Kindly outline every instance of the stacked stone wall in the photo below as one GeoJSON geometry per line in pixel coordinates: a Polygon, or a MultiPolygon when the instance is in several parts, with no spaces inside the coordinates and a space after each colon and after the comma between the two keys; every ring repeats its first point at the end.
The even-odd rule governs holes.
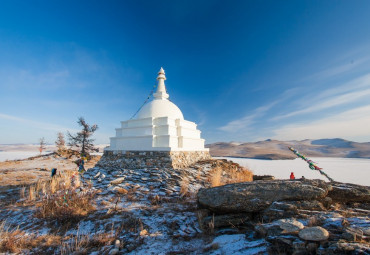
{"type": "Polygon", "coordinates": [[[206,160],[211,158],[211,157],[208,151],[105,151],[101,159],[96,166],[105,167],[114,167],[132,169],[157,168],[169,168],[178,169],[185,168],[201,160],[206,160]]]}

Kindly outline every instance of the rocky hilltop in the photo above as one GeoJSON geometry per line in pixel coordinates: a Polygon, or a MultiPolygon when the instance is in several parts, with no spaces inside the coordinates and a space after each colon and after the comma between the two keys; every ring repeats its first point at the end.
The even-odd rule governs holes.
{"type": "MultiPolygon", "coordinates": [[[[318,180],[275,180],[270,176],[251,176],[250,172],[233,162],[225,160],[210,160],[202,161],[184,169],[160,168],[145,168],[133,170],[121,167],[122,161],[103,158],[80,176],[77,172],[64,170],[52,179],[43,176],[44,180],[29,186],[18,187],[19,182],[8,186],[0,191],[0,252],[18,254],[161,254],[324,254],[369,254],[370,222],[370,187],[340,183],[328,183],[318,180]]],[[[55,156],[39,156],[36,164],[41,164],[55,156]]],[[[13,165],[18,165],[22,161],[16,161],[13,165]]]]}
{"type": "Polygon", "coordinates": [[[321,180],[305,180],[279,180],[246,182],[199,190],[197,196],[199,207],[204,209],[203,215],[209,215],[203,218],[202,224],[229,233],[236,233],[234,228],[245,228],[250,230],[245,238],[252,242],[265,240],[267,253],[274,254],[369,254],[370,228],[370,188],[358,185],[339,183],[327,183],[321,180]]]}
{"type": "Polygon", "coordinates": [[[305,140],[299,141],[281,141],[268,139],[268,140],[251,143],[221,142],[206,145],[206,147],[210,148],[210,152],[211,156],[218,156],[241,157],[261,159],[293,159],[296,157],[289,151],[288,147],[293,147],[302,153],[311,157],[334,157],[357,158],[370,158],[370,142],[364,143],[353,142],[338,138],[334,139],[305,140]]]}

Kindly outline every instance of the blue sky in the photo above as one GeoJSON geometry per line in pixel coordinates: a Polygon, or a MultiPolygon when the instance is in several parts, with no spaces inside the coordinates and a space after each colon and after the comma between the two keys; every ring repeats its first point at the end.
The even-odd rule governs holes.
{"type": "Polygon", "coordinates": [[[57,132],[75,131],[79,128],[76,122],[79,116],[84,116],[87,121],[100,127],[95,136],[97,143],[108,143],[121,121],[129,119],[145,100],[155,82],[156,75],[161,65],[165,69],[167,78],[166,84],[171,100],[179,106],[186,119],[197,123],[207,143],[219,141],[256,141],[270,138],[283,140],[329,138],[339,137],[361,142],[370,142],[370,1],[7,1],[3,0],[0,9],[0,143],[37,143],[42,136],[51,144],[55,141],[57,132]]]}

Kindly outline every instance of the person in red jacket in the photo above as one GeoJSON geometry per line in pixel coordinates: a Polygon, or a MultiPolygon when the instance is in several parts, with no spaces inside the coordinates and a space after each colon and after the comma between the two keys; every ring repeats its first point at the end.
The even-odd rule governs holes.
{"type": "Polygon", "coordinates": [[[290,180],[294,180],[295,178],[294,173],[292,171],[290,175],[290,180]]]}

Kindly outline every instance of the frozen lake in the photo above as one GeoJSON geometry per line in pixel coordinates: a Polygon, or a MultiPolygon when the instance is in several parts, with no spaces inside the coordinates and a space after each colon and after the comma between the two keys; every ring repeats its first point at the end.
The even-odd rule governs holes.
{"type": "MultiPolygon", "coordinates": [[[[217,158],[224,158],[235,162],[253,171],[254,174],[259,175],[272,175],[279,179],[288,179],[292,171],[297,179],[303,176],[308,179],[317,179],[328,180],[316,170],[311,170],[306,162],[299,158],[292,160],[265,160],[241,158],[221,157],[217,158]]],[[[370,159],[344,158],[310,158],[327,174],[336,181],[342,182],[353,183],[363,185],[370,186],[370,159]]]]}
{"type": "MultiPolygon", "coordinates": [[[[317,171],[309,169],[307,163],[301,159],[298,158],[293,160],[265,160],[242,158],[220,157],[233,161],[253,171],[254,174],[259,175],[272,175],[279,179],[288,179],[291,172],[294,172],[296,178],[300,178],[303,176],[309,179],[317,179],[328,180],[317,171]]],[[[363,185],[370,186],[370,159],[342,158],[310,158],[316,162],[319,167],[323,168],[323,171],[336,181],[352,183],[363,185]]],[[[30,157],[39,155],[38,151],[32,150],[34,151],[0,151],[0,161],[20,159],[24,159],[30,157]]],[[[51,151],[47,151],[43,153],[48,153],[51,151]]]]}
{"type": "MultiPolygon", "coordinates": [[[[34,150],[32,151],[0,151],[0,162],[2,161],[9,160],[26,159],[26,158],[40,155],[40,153],[38,151],[34,150]]],[[[51,152],[52,151],[46,151],[41,154],[47,154],[51,152]]]]}

